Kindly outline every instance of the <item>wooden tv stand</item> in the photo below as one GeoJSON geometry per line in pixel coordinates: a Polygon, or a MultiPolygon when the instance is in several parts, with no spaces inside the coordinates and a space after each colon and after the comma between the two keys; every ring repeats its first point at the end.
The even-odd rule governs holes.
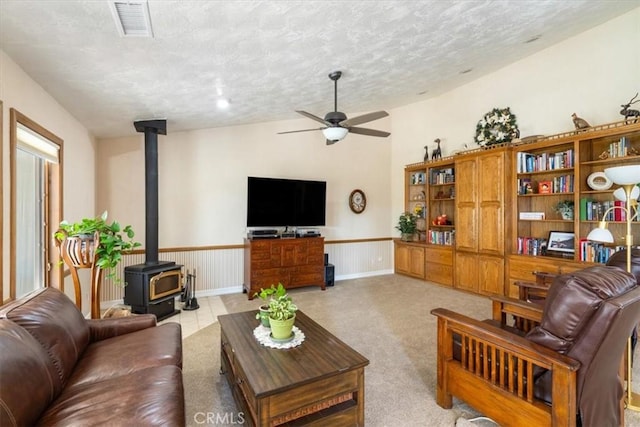
{"type": "Polygon", "coordinates": [[[279,239],[244,239],[244,276],[243,291],[247,293],[249,299],[253,299],[255,293],[259,292],[261,288],[266,288],[281,283],[288,289],[306,286],[320,286],[323,291],[326,287],[324,273],[324,237],[308,237],[304,238],[279,239]]]}

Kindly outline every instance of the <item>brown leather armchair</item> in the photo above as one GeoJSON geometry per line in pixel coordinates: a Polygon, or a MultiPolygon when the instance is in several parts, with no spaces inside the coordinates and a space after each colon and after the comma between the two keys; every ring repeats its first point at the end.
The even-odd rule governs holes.
{"type": "Polygon", "coordinates": [[[431,313],[438,317],[437,403],[443,408],[451,408],[454,395],[503,426],[576,426],[579,421],[586,426],[612,426],[621,424],[623,387],[618,372],[627,340],[640,316],[640,288],[635,277],[616,267],[598,266],[555,277],[543,307],[515,299],[501,298],[494,301],[493,321],[479,321],[443,308],[434,309],[431,313]],[[507,331],[509,318],[526,319],[528,325],[536,325],[525,336],[523,330],[507,331]]]}

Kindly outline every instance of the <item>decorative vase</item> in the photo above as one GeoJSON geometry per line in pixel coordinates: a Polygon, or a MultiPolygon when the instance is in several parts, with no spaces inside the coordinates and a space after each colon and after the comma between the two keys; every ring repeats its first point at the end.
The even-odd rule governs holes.
{"type": "Polygon", "coordinates": [[[268,305],[263,305],[259,307],[259,313],[261,324],[265,327],[269,328],[270,327],[269,314],[268,309],[268,305]]]}
{"type": "Polygon", "coordinates": [[[404,241],[412,241],[413,239],[413,233],[401,233],[401,240],[404,241]]]}
{"type": "Polygon", "coordinates": [[[292,335],[292,330],[295,320],[295,314],[292,318],[284,320],[277,320],[269,317],[269,321],[271,329],[271,335],[273,339],[280,340],[284,340],[290,338],[292,335]]]}
{"type": "Polygon", "coordinates": [[[561,214],[563,220],[573,220],[574,218],[574,212],[572,211],[563,211],[561,214]]]}

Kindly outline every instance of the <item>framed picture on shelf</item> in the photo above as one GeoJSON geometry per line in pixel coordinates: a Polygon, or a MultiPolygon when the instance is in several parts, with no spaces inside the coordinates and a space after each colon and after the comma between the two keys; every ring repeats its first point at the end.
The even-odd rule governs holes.
{"type": "Polygon", "coordinates": [[[546,249],[547,253],[568,254],[573,254],[575,251],[575,234],[572,232],[554,231],[549,232],[549,236],[546,249]]]}
{"type": "Polygon", "coordinates": [[[550,194],[552,191],[552,182],[550,181],[540,181],[538,184],[538,193],[541,194],[550,194]]]}

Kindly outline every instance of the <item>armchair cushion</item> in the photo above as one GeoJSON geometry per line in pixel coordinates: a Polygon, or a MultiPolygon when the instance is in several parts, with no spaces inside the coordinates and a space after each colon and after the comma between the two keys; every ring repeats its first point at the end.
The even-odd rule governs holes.
{"type": "Polygon", "coordinates": [[[532,330],[526,337],[530,340],[562,353],[566,353],[576,340],[591,323],[594,315],[600,307],[603,301],[617,295],[627,292],[636,285],[633,280],[629,280],[629,275],[624,272],[601,266],[591,268],[559,276],[554,279],[554,285],[549,290],[545,303],[542,320],[540,326],[532,330]]]}
{"type": "MultiPolygon", "coordinates": [[[[607,262],[607,266],[615,266],[620,268],[626,271],[626,249],[624,249],[613,253],[607,262]]],[[[631,274],[635,276],[639,286],[640,284],[640,248],[632,248],[631,253],[631,274]]]]}

